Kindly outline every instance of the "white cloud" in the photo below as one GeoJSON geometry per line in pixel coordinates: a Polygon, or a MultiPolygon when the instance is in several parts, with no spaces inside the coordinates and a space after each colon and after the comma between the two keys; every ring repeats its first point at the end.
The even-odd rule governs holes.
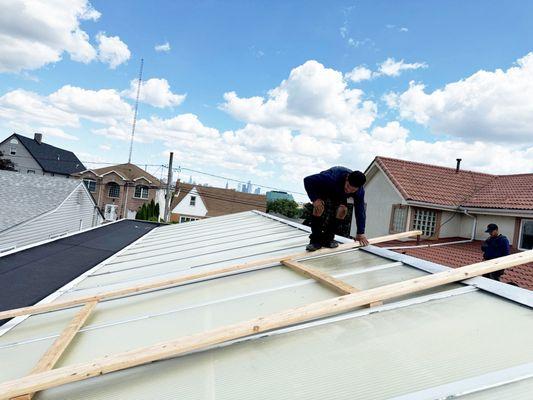
{"type": "Polygon", "coordinates": [[[80,27],[80,23],[83,19],[96,21],[101,14],[93,8],[87,0],[58,0],[45,2],[26,0],[16,1],[10,0],[2,2],[2,11],[0,15],[0,72],[19,72],[23,70],[33,70],[50,63],[54,63],[61,60],[63,52],[67,52],[73,60],[88,63],[96,57],[96,51],[89,42],[89,37],[80,27]]]}
{"type": "Polygon", "coordinates": [[[171,47],[168,41],[162,44],[156,45],[155,44],[154,50],[157,52],[169,52],[171,49],[171,47]]]}
{"type": "Polygon", "coordinates": [[[99,147],[100,149],[104,151],[108,151],[112,149],[113,148],[109,145],[105,144],[101,144],[99,147]]]}
{"type": "Polygon", "coordinates": [[[429,127],[432,132],[456,136],[467,140],[478,139],[489,141],[513,142],[531,144],[533,120],[533,53],[530,53],[517,61],[516,65],[506,70],[485,71],[481,70],[465,79],[448,84],[443,88],[427,93],[424,84],[411,82],[408,90],[400,94],[390,93],[384,98],[390,107],[397,108],[401,117],[429,127]]]}
{"type": "Polygon", "coordinates": [[[398,141],[402,141],[406,139],[408,135],[409,131],[400,125],[399,121],[392,121],[387,123],[385,127],[376,127],[372,129],[371,134],[372,138],[381,141],[389,142],[398,141]]]}
{"type": "Polygon", "coordinates": [[[111,69],[115,69],[115,68],[129,59],[131,55],[127,45],[117,36],[107,36],[101,31],[96,37],[98,44],[98,59],[102,62],[107,63],[111,69]]]}
{"type": "Polygon", "coordinates": [[[414,70],[422,68],[427,68],[427,64],[418,62],[414,63],[405,63],[404,60],[397,61],[393,58],[388,58],[379,65],[378,73],[381,75],[391,76],[395,77],[399,76],[402,71],[407,70],[414,70]]]}
{"type": "MultiPolygon", "coordinates": [[[[171,92],[169,82],[165,79],[161,79],[153,78],[146,81],[142,82],[139,100],[150,105],[161,108],[174,106],[178,106],[185,100],[186,96],[185,94],[175,94],[171,92]]],[[[135,99],[137,90],[138,80],[132,80],[130,83],[130,88],[122,93],[123,95],[133,99],[135,99]]]]}
{"type": "Polygon", "coordinates": [[[37,128],[37,132],[43,133],[44,137],[48,136],[52,136],[68,140],[74,140],[76,141],[80,139],[76,136],[72,135],[65,132],[61,129],[52,127],[46,127],[42,126],[42,127],[37,128]]]}
{"type": "Polygon", "coordinates": [[[122,99],[117,91],[113,89],[90,90],[66,85],[55,92],[48,96],[50,102],[56,107],[64,111],[72,114],[92,121],[104,123],[115,123],[118,121],[131,118],[133,113],[131,106],[122,99]]]}
{"type": "Polygon", "coordinates": [[[408,28],[404,27],[402,27],[398,30],[401,32],[408,32],[408,28]]]}
{"type": "Polygon", "coordinates": [[[373,76],[373,72],[369,69],[363,66],[358,66],[353,69],[353,70],[346,74],[346,78],[352,81],[357,83],[358,82],[371,79],[373,76]]]}

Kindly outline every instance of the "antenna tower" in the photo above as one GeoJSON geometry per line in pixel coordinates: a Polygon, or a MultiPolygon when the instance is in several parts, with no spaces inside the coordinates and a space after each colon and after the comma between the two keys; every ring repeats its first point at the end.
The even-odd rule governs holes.
{"type": "Polygon", "coordinates": [[[133,119],[131,136],[130,143],[128,163],[131,163],[132,154],[134,137],[137,118],[138,106],[141,87],[144,60],[141,57],[140,69],[139,73],[137,90],[134,111],[134,115],[133,119]]]}

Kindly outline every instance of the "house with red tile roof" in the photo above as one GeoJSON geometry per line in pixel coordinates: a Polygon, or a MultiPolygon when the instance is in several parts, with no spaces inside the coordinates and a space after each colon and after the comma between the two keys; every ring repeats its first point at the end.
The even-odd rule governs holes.
{"type": "MultiPolygon", "coordinates": [[[[482,173],[460,169],[460,159],[455,168],[451,168],[377,156],[365,172],[368,181],[365,186],[367,209],[367,236],[372,237],[414,229],[423,231],[423,244],[410,242],[385,244],[407,254],[452,267],[468,264],[476,260],[481,261],[482,254],[480,245],[488,236],[484,231],[489,223],[498,224],[500,233],[509,239],[513,251],[533,249],[533,174],[501,175],[482,173]]],[[[533,289],[533,266],[525,266],[505,272],[501,280],[533,289]]]]}

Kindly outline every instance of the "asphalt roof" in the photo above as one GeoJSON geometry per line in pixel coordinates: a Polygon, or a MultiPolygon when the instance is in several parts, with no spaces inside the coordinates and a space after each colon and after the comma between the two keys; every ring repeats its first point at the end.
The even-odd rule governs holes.
{"type": "Polygon", "coordinates": [[[33,139],[17,134],[13,134],[24,146],[36,160],[45,172],[68,175],[85,170],[85,167],[73,152],[59,148],[43,142],[39,143],[33,139]]]}
{"type": "MultiPolygon", "coordinates": [[[[80,233],[0,257],[0,311],[32,305],[54,292],[83,273],[109,257],[158,226],[157,224],[132,220],[124,220],[106,225],[80,233]]],[[[0,325],[6,322],[0,320],[0,325]]]]}
{"type": "Polygon", "coordinates": [[[54,177],[0,170],[0,232],[52,210],[59,206],[79,185],[83,184],[80,180],[72,179],[68,179],[64,177],[54,177]]]}
{"type": "Polygon", "coordinates": [[[533,210],[533,174],[499,175],[488,174],[461,169],[457,172],[455,168],[449,168],[428,164],[377,156],[374,161],[377,163],[406,200],[416,201],[446,206],[500,209],[533,210]]]}

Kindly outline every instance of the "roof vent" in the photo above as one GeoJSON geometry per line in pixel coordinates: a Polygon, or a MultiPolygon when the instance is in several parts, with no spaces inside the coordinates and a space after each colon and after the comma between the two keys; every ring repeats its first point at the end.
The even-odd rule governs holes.
{"type": "Polygon", "coordinates": [[[458,173],[460,169],[460,165],[462,160],[461,158],[457,158],[456,161],[457,161],[456,168],[456,173],[458,173]]]}
{"type": "Polygon", "coordinates": [[[43,143],[42,142],[42,137],[43,137],[42,133],[35,133],[34,136],[34,140],[39,144],[43,143]]]}

